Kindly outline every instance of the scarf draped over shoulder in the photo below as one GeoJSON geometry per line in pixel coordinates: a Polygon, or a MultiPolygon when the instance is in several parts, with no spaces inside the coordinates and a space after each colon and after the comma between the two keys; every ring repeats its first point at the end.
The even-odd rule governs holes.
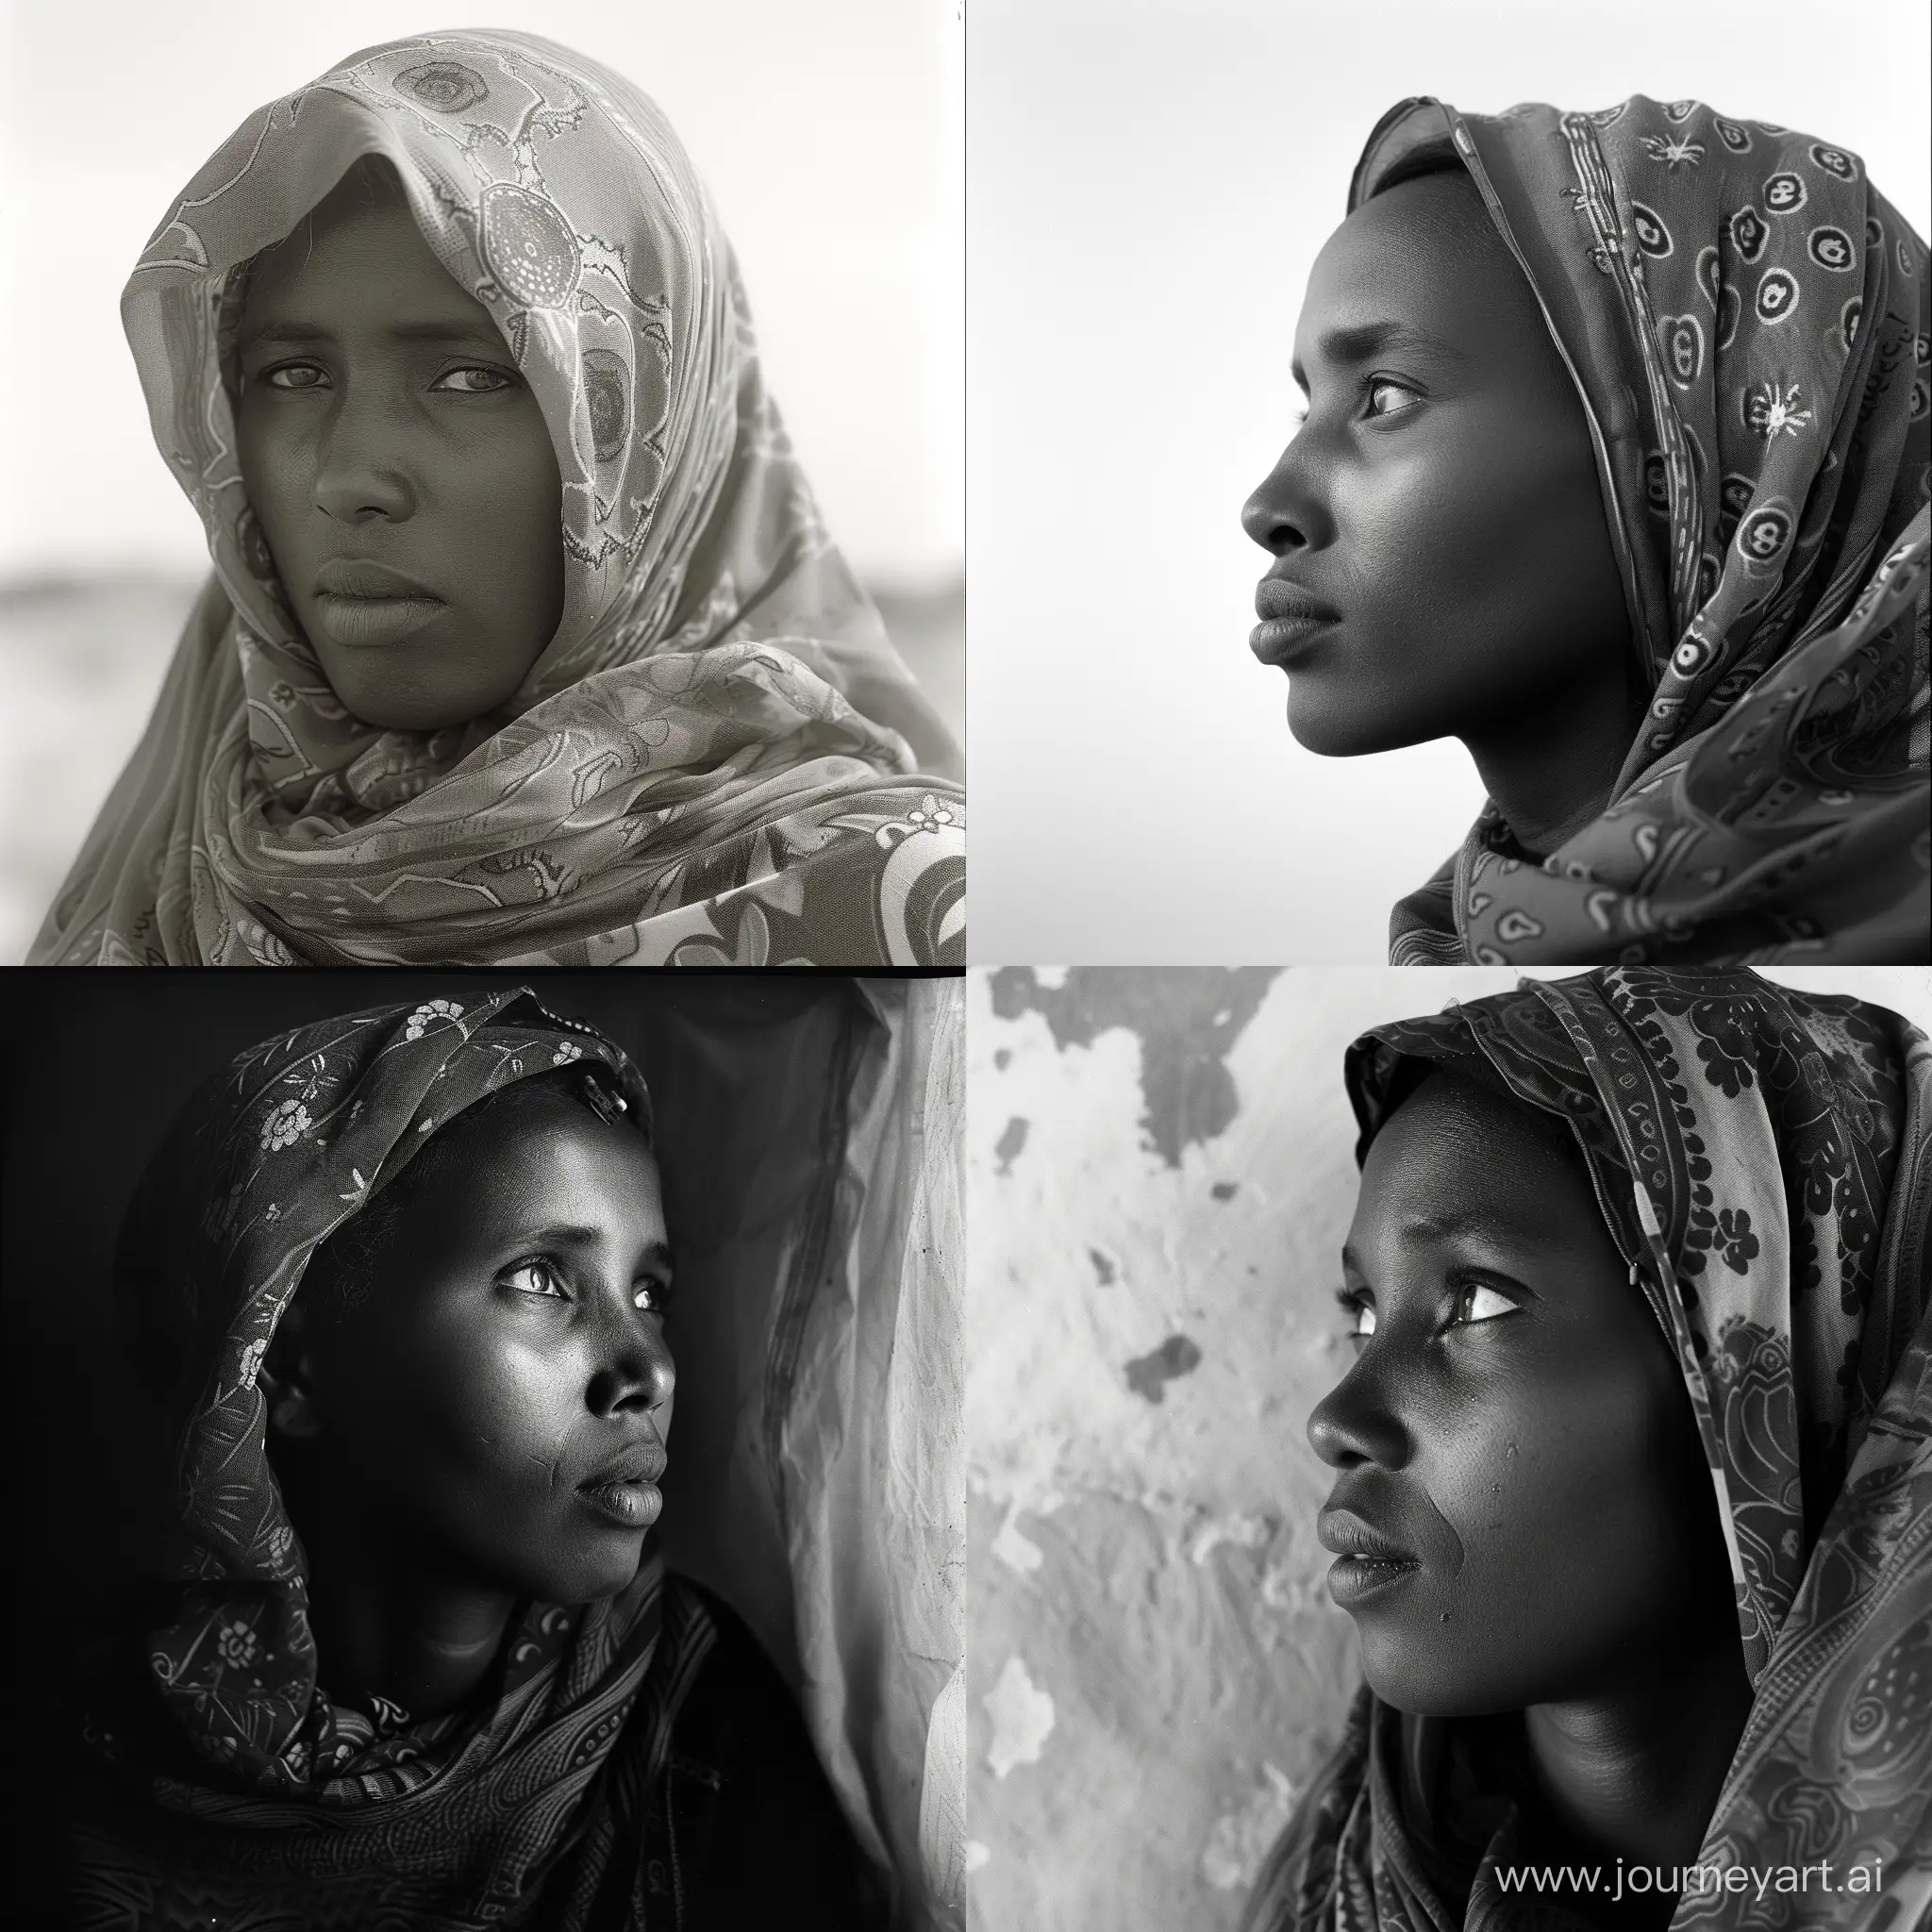
{"type": "Polygon", "coordinates": [[[199,1091],[163,1141],[130,1206],[118,1288],[123,1324],[175,1443],[177,1490],[160,1556],[159,1621],[144,1633],[141,1694],[96,1704],[87,1738],[109,1827],[82,1825],[75,1862],[75,1907],[115,1924],[160,1870],[171,1900],[199,1899],[224,1924],[242,1907],[306,1926],[458,1928],[524,1922],[540,1891],[558,1927],[580,1925],[582,1901],[604,1892],[612,1859],[635,1857],[651,1782],[661,1771],[676,1709],[716,1636],[703,1603],[667,1575],[653,1539],[635,1581],[619,1596],[580,1607],[525,1606],[481,1695],[455,1711],[425,1721],[376,1697],[367,1709],[333,1700],[318,1678],[305,1557],[268,1456],[260,1367],[316,1247],[366,1207],[449,1120],[500,1088],[574,1063],[596,1066],[630,1117],[648,1131],[650,1097],[623,1051],[590,1026],[549,1014],[526,990],[340,1016],[259,1044],[199,1091]]]}
{"type": "MultiPolygon", "coordinates": [[[[1746,971],[1697,974],[1633,967],[1548,982],[1372,1030],[1349,1049],[1346,1075],[1365,1150],[1406,1089],[1395,1079],[1405,1060],[1474,1063],[1526,1105],[1561,1117],[1579,1141],[1610,1229],[1678,1362],[1705,1450],[1728,1549],[1753,1705],[1696,1860],[1717,1875],[1830,1860],[1841,1880],[1854,1865],[1882,1874],[1871,1923],[1920,1924],[1932,1899],[1932,1042],[1894,1014],[1848,996],[1799,994],[1746,971]]],[[[1516,1862],[1521,1815],[1483,1774],[1466,1725],[1394,1711],[1363,1687],[1341,1743],[1270,1857],[1244,1923],[1249,1931],[1513,1932],[1583,1924],[1554,1901],[1510,1891],[1497,1873],[1516,1862]]],[[[1713,1878],[1682,1891],[1673,1932],[1748,1925],[1823,1929],[1847,1923],[1840,1897],[1773,1895],[1758,1918],[1713,1878]]]]}
{"type": "Polygon", "coordinates": [[[619,75],[533,35],[436,34],[367,49],[250,116],[185,189],[134,267],[122,309],[162,457],[202,517],[213,563],[143,737],[101,813],[30,954],[37,963],[945,964],[963,958],[963,806],[957,788],[918,769],[956,754],[823,525],[763,380],[736,263],[700,179],[657,107],[619,75]],[[507,706],[472,724],[429,733],[376,729],[345,711],[294,619],[241,475],[230,379],[248,264],[289,236],[362,156],[385,157],[435,258],[489,311],[542,411],[562,480],[563,609],[558,630],[507,706]]]}
{"type": "Polygon", "coordinates": [[[1586,411],[1649,707],[1599,818],[1545,858],[1524,854],[1491,804],[1444,868],[1391,914],[1391,963],[1588,964],[1919,963],[1932,957],[1932,852],[1927,643],[1928,260],[1925,244],[1873,186],[1856,154],[1767,122],[1733,120],[1698,102],[1632,99],[1594,114],[1527,104],[1490,117],[1415,98],[1393,108],[1372,135],[1351,187],[1353,209],[1417,146],[1450,139],[1538,298],[1586,411]]]}

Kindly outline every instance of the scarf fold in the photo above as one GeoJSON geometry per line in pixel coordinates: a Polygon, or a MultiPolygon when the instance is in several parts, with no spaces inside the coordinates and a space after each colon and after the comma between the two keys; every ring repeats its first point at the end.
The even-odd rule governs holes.
{"type": "Polygon", "coordinates": [[[525,1606],[481,1690],[459,1709],[422,1721],[378,1697],[365,1709],[334,1701],[318,1679],[304,1554],[268,1457],[259,1371],[274,1333],[316,1248],[380,1192],[449,1120],[500,1088],[576,1061],[600,1065],[632,1118],[648,1130],[650,1097],[626,1056],[592,1027],[556,1017],[523,989],[464,1003],[441,998],[324,1021],[252,1048],[198,1092],[163,1141],[130,1207],[119,1285],[125,1327],[176,1442],[178,1484],[140,1690],[95,1700],[85,1738],[104,1816],[79,1831],[75,1898],[108,1920],[133,1896],[203,1901],[210,1911],[290,1912],[290,1924],[457,1928],[525,1923],[540,1891],[561,1932],[579,1926],[577,1906],[603,1892],[611,1860],[638,1857],[636,1812],[662,1769],[677,1706],[716,1635],[703,1604],[666,1574],[654,1540],[635,1580],[620,1595],[581,1607],[525,1606]]]}
{"type": "Polygon", "coordinates": [[[1660,104],[1640,95],[1595,114],[1525,104],[1496,116],[1466,115],[1426,97],[1399,103],[1372,134],[1351,187],[1352,210],[1416,147],[1449,138],[1534,290],[1587,415],[1649,708],[1599,817],[1549,856],[1525,854],[1491,803],[1452,859],[1391,913],[1391,964],[1921,962],[1932,956],[1932,832],[1928,832],[1932,696],[1927,652],[1928,257],[1924,243],[1869,182],[1857,156],[1770,123],[1734,121],[1693,100],[1660,104]]]}
{"type": "MultiPolygon", "coordinates": [[[[1555,981],[1373,1029],[1350,1048],[1345,1072],[1365,1150],[1406,1090],[1395,1083],[1404,1060],[1479,1062],[1524,1103],[1566,1120],[1581,1146],[1608,1224],[1681,1367],[1725,1527],[1753,1706],[1696,1861],[1720,1873],[1833,1861],[1841,1881],[1854,1865],[1883,1873],[1870,1923],[1916,1924],[1932,1900],[1932,1041],[1893,1014],[1845,995],[1800,994],[1742,971],[1700,974],[1632,967],[1555,981]]],[[[1515,1862],[1524,1795],[1479,1745],[1485,1723],[1410,1716],[1385,1706],[1364,1686],[1341,1744],[1271,1856],[1243,1923],[1254,1932],[1334,1926],[1388,1932],[1517,1932],[1581,1924],[1556,1900],[1502,1890],[1496,1872],[1515,1862]]],[[[1773,1894],[1756,1907],[1710,1882],[1682,1894],[1673,1928],[1855,1925],[1840,1896],[1773,1894]]]]}
{"type": "Polygon", "coordinates": [[[550,42],[497,31],[433,34],[366,49],[248,118],[179,196],[135,266],[122,308],[161,455],[202,517],[213,563],[143,737],[101,813],[29,956],[36,963],[947,964],[963,958],[963,806],[957,786],[918,773],[922,758],[944,768],[955,750],[824,528],[763,381],[737,266],[702,184],[659,110],[624,78],[550,42]],[[344,709],[294,619],[240,474],[232,393],[233,348],[251,261],[292,232],[362,155],[387,158],[425,242],[454,279],[490,311],[543,413],[561,476],[565,598],[558,628],[506,707],[468,724],[432,733],[376,729],[344,709]]]}

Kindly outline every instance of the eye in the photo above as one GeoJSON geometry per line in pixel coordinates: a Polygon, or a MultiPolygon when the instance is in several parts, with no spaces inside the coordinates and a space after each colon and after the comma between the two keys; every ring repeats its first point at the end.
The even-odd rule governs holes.
{"type": "Polygon", "coordinates": [[[568,1299],[561,1278],[550,1262],[538,1257],[515,1264],[504,1278],[518,1288],[519,1291],[548,1298],[568,1299]]]}
{"type": "Polygon", "coordinates": [[[297,362],[278,365],[262,373],[259,379],[269,387],[291,392],[298,392],[329,387],[326,372],[313,362],[297,362]]]}
{"type": "Polygon", "coordinates": [[[666,1312],[672,1299],[672,1289],[668,1282],[658,1279],[647,1279],[633,1288],[633,1306],[641,1311],[660,1315],[666,1312]]]}
{"type": "Polygon", "coordinates": [[[1350,1318],[1350,1325],[1344,1332],[1348,1340],[1366,1340],[1376,1332],[1376,1312],[1374,1300],[1365,1291],[1340,1289],[1337,1292],[1337,1301],[1350,1318]]]}
{"type": "Polygon", "coordinates": [[[1468,1283],[1459,1288],[1457,1296],[1454,1324],[1472,1325],[1517,1312],[1519,1305],[1502,1292],[1482,1283],[1468,1283]]]}
{"type": "Polygon", "coordinates": [[[1421,402],[1421,397],[1407,386],[1388,378],[1373,377],[1366,384],[1366,413],[1371,417],[1385,417],[1405,412],[1421,402]]]}
{"type": "Polygon", "coordinates": [[[515,379],[498,371],[482,366],[466,366],[447,372],[432,386],[434,390],[463,394],[488,394],[513,386],[515,379]],[[463,378],[482,378],[482,382],[471,382],[463,378]]]}

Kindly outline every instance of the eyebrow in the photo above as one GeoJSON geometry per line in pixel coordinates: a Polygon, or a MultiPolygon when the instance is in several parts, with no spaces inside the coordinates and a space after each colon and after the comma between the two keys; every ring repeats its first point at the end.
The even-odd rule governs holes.
{"type": "MultiPolygon", "coordinates": [[[[526,1239],[577,1247],[588,1247],[599,1244],[605,1238],[603,1231],[582,1224],[558,1224],[533,1230],[526,1239]]],[[[668,1244],[660,1240],[647,1244],[641,1258],[640,1271],[653,1270],[668,1275],[671,1272],[672,1257],[668,1244]]]]}
{"type": "MultiPolygon", "coordinates": [[[[508,345],[476,326],[466,323],[408,322],[392,324],[382,332],[389,341],[401,343],[415,342],[474,344],[494,341],[495,346],[508,354],[508,345]]],[[[269,324],[248,330],[242,340],[244,347],[261,343],[296,345],[333,344],[339,340],[333,331],[320,325],[291,321],[269,324]]]]}
{"type": "MultiPolygon", "coordinates": [[[[1323,361],[1345,367],[1356,366],[1388,351],[1429,354],[1458,362],[1468,360],[1465,353],[1450,342],[1410,324],[1391,319],[1338,326],[1318,337],[1316,347],[1323,361]]],[[[1304,367],[1298,357],[1291,362],[1291,374],[1298,388],[1307,391],[1304,367]]]]}
{"type": "MultiPolygon", "coordinates": [[[[1402,1224],[1397,1234],[1404,1241],[1443,1241],[1467,1237],[1507,1239],[1511,1231],[1497,1216],[1479,1209],[1452,1210],[1437,1215],[1412,1217],[1402,1224]]],[[[1345,1243],[1340,1254],[1344,1265],[1365,1274],[1358,1251],[1345,1243]]]]}

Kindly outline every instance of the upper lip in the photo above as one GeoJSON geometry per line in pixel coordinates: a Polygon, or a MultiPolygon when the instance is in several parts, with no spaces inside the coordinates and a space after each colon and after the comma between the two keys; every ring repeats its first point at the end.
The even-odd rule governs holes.
{"type": "Polygon", "coordinates": [[[655,1484],[662,1476],[666,1464],[666,1453],[661,1442],[654,1439],[631,1442],[598,1466],[579,1484],[578,1488],[593,1488],[615,1482],[639,1481],[655,1484]]]}
{"type": "Polygon", "coordinates": [[[1330,1507],[1322,1510],[1317,1522],[1317,1538],[1321,1544],[1336,1556],[1417,1563],[1421,1560],[1351,1510],[1330,1507]]]}
{"type": "Polygon", "coordinates": [[[1268,576],[1257,585],[1255,601],[1257,615],[1264,621],[1295,620],[1314,622],[1331,622],[1339,619],[1339,612],[1298,585],[1279,576],[1268,576]]]}
{"type": "Polygon", "coordinates": [[[371,560],[336,558],[324,562],[316,575],[317,593],[356,598],[408,598],[434,599],[436,594],[402,573],[371,560]]]}

